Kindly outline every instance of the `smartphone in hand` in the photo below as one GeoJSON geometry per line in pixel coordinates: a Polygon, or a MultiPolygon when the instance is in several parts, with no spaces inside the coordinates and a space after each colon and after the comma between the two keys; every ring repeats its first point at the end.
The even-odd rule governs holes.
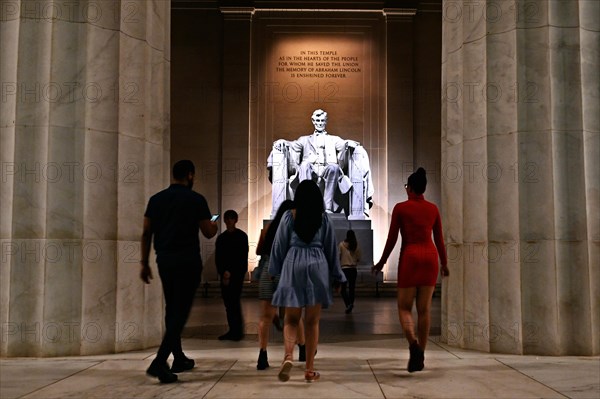
{"type": "Polygon", "coordinates": [[[212,215],[212,216],[210,220],[211,222],[215,222],[219,219],[220,215],[221,214],[216,214],[212,215]]]}

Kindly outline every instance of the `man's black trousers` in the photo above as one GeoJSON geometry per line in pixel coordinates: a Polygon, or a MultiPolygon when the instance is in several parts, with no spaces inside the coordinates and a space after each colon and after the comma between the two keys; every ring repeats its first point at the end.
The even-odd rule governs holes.
{"type": "Polygon", "coordinates": [[[166,362],[171,352],[176,359],[184,356],[181,344],[181,334],[188,318],[199,283],[201,278],[202,266],[201,260],[196,260],[192,262],[163,262],[159,263],[159,273],[162,283],[166,306],[165,313],[165,323],[166,331],[158,351],[156,359],[159,362],[166,362]]]}

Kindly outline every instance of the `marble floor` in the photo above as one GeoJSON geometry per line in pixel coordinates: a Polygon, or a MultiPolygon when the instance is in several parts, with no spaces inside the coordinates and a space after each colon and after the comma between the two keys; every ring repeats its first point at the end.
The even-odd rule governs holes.
{"type": "Polygon", "coordinates": [[[282,398],[568,398],[600,398],[600,357],[553,357],[502,355],[455,349],[439,341],[439,299],[434,302],[432,334],[427,349],[425,371],[410,374],[405,370],[408,357],[405,340],[400,336],[394,297],[358,298],[355,310],[351,315],[344,315],[342,302],[338,299],[332,308],[322,313],[321,338],[315,365],[321,373],[321,380],[313,384],[305,384],[303,376],[303,363],[295,362],[290,381],[282,383],[277,380],[278,366],[283,355],[280,333],[273,329],[269,354],[271,369],[256,371],[257,345],[255,330],[259,308],[256,299],[244,298],[247,337],[241,342],[222,342],[215,338],[225,330],[225,318],[219,298],[197,298],[185,333],[184,348],[187,355],[195,359],[197,366],[189,372],[179,374],[179,382],[162,386],[157,380],[146,377],[144,372],[154,356],[154,349],[109,355],[35,359],[29,358],[0,359],[0,395],[1,399],[18,398],[282,398]]]}

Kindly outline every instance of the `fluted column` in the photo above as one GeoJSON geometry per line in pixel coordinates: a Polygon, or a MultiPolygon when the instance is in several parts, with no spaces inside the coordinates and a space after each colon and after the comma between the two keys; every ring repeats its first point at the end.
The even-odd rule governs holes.
{"type": "MultiPolygon", "coordinates": [[[[414,28],[415,9],[385,9],[386,25],[386,66],[388,73],[386,82],[387,86],[387,130],[394,133],[387,136],[387,169],[386,178],[399,177],[399,181],[405,181],[415,168],[413,156],[414,144],[414,94],[412,90],[414,83],[413,63],[405,61],[414,59],[414,28]]],[[[382,208],[387,209],[385,227],[389,226],[392,211],[396,203],[407,200],[406,193],[402,184],[388,184],[378,187],[380,199],[387,197],[387,204],[382,208]]],[[[396,246],[388,259],[394,260],[388,264],[384,270],[386,280],[397,280],[397,260],[399,259],[400,245],[396,246]]],[[[382,236],[379,240],[384,244],[386,237],[382,236]]],[[[383,244],[379,251],[383,250],[383,244]]]]}
{"type": "Polygon", "coordinates": [[[0,322],[2,326],[1,355],[6,356],[54,356],[105,353],[143,348],[159,343],[162,332],[162,294],[159,282],[146,287],[139,279],[139,245],[142,218],[148,197],[168,184],[169,162],[169,46],[170,2],[159,0],[118,1],[22,1],[3,2],[1,66],[2,96],[1,136],[2,183],[0,212],[1,268],[0,322]]]}
{"type": "Polygon", "coordinates": [[[221,163],[220,199],[219,210],[224,212],[230,209],[235,210],[239,215],[238,228],[248,232],[248,213],[249,173],[255,174],[255,167],[249,164],[249,142],[250,120],[249,115],[251,95],[250,90],[250,72],[253,7],[221,7],[221,12],[223,16],[223,85],[222,108],[221,163]]]}
{"type": "Polygon", "coordinates": [[[448,248],[451,276],[444,283],[442,320],[443,340],[454,345],[493,352],[560,355],[587,355],[600,353],[600,325],[599,198],[599,83],[597,74],[600,64],[599,3],[594,1],[489,1],[478,2],[446,0],[444,6],[442,77],[443,84],[442,123],[442,178],[443,220],[448,248]]]}

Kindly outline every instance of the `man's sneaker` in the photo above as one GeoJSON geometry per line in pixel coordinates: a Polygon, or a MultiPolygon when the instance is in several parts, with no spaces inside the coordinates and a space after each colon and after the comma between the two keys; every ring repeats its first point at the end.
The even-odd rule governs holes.
{"type": "Polygon", "coordinates": [[[161,383],[172,383],[178,380],[177,375],[173,374],[170,370],[166,362],[161,364],[154,360],[151,364],[147,370],[146,369],[146,374],[152,377],[158,378],[161,383]]]}
{"type": "Polygon", "coordinates": [[[195,361],[186,357],[184,357],[180,359],[175,359],[172,365],[171,370],[172,373],[179,373],[187,371],[193,369],[195,365],[195,361]]]}
{"type": "Polygon", "coordinates": [[[244,338],[244,334],[243,333],[237,334],[230,332],[228,332],[218,337],[218,340],[224,341],[222,340],[238,341],[242,340],[244,338]]]}

